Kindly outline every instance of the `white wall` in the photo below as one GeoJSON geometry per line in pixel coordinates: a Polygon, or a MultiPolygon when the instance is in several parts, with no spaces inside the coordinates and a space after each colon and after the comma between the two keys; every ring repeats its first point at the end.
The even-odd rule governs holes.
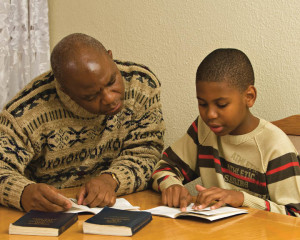
{"type": "Polygon", "coordinates": [[[231,47],[240,49],[248,55],[254,67],[258,92],[258,99],[252,110],[256,115],[271,121],[300,112],[300,83],[300,46],[300,0],[242,0],[236,1],[220,0],[102,0],[49,0],[49,13],[51,48],[65,35],[75,32],[82,32],[93,36],[101,41],[107,48],[112,50],[115,58],[123,60],[129,60],[145,64],[154,71],[162,83],[162,100],[164,115],[167,127],[166,140],[166,146],[170,144],[183,134],[197,115],[197,107],[194,82],[196,69],[203,58],[214,49],[222,47],[231,47]]]}

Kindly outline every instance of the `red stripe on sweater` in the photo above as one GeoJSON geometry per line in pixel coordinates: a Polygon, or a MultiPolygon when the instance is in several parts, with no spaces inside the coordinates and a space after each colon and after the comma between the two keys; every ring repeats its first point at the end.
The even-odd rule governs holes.
{"type": "Polygon", "coordinates": [[[198,133],[198,129],[194,121],[192,124],[192,125],[196,133],[198,133]]]}
{"type": "Polygon", "coordinates": [[[266,210],[269,211],[270,211],[270,203],[267,201],[265,201],[266,205],[266,210]]]}
{"type": "Polygon", "coordinates": [[[200,159],[210,159],[214,160],[214,162],[220,165],[221,165],[220,160],[216,158],[212,155],[203,155],[199,154],[198,157],[200,159]]]}
{"type": "MultiPolygon", "coordinates": [[[[253,183],[257,185],[266,186],[266,183],[264,182],[260,182],[254,179],[248,178],[237,174],[227,169],[221,167],[221,169],[223,173],[227,173],[237,178],[248,182],[253,183]]],[[[199,153],[199,159],[213,159],[215,163],[221,166],[220,160],[216,158],[212,155],[200,155],[199,153]]]]}
{"type": "Polygon", "coordinates": [[[163,179],[162,181],[166,180],[169,176],[170,178],[170,175],[166,175],[163,179]]]}
{"type": "Polygon", "coordinates": [[[300,211],[294,208],[291,208],[292,211],[298,213],[300,213],[300,211]]]}
{"type": "Polygon", "coordinates": [[[187,174],[182,168],[181,170],[185,178],[189,181],[190,181],[190,179],[187,174]]]}
{"type": "Polygon", "coordinates": [[[165,152],[163,152],[163,156],[164,154],[167,158],[168,156],[169,155],[165,152]]]}
{"type": "Polygon", "coordinates": [[[274,169],[267,172],[266,175],[270,175],[281,171],[286,169],[290,167],[297,166],[299,166],[299,163],[297,162],[292,162],[290,163],[289,163],[274,169]]]}
{"type": "Polygon", "coordinates": [[[159,169],[153,172],[152,176],[157,173],[161,171],[168,171],[172,169],[170,168],[161,168],[163,169],[159,169]]]}

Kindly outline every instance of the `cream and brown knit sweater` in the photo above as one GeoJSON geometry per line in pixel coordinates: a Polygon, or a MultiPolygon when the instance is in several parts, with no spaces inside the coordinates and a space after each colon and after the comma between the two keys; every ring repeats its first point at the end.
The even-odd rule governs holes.
{"type": "Polygon", "coordinates": [[[48,72],[36,78],[21,91],[4,109],[0,115],[0,204],[21,209],[20,198],[25,186],[35,182],[46,183],[57,188],[63,188],[79,186],[86,182],[91,178],[105,172],[115,173],[121,185],[116,193],[120,195],[142,190],[146,188],[154,167],[160,156],[163,146],[164,124],[160,100],[160,83],[155,76],[147,67],[130,62],[115,61],[123,77],[125,85],[125,96],[124,109],[114,116],[94,115],[79,106],[60,90],[52,72],[48,72]]]}

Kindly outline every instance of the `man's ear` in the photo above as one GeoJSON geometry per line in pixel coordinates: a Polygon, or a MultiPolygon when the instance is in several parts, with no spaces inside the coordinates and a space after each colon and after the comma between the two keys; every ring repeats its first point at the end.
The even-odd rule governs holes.
{"type": "Polygon", "coordinates": [[[111,58],[112,60],[113,58],[112,51],[110,50],[108,50],[107,53],[111,58]]]}
{"type": "Polygon", "coordinates": [[[247,107],[250,108],[254,105],[257,95],[257,92],[255,87],[253,86],[255,85],[250,85],[245,92],[245,98],[247,107]]]}

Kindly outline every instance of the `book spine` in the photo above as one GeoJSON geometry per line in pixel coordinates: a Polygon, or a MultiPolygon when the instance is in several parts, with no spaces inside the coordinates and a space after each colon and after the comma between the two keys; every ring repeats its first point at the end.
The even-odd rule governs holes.
{"type": "Polygon", "coordinates": [[[132,228],[132,234],[136,233],[138,231],[152,220],[152,216],[151,216],[147,218],[142,222],[136,226],[132,228]]]}
{"type": "Polygon", "coordinates": [[[62,233],[75,223],[78,219],[78,215],[77,214],[69,220],[66,224],[59,229],[58,234],[59,235],[62,233]]]}

